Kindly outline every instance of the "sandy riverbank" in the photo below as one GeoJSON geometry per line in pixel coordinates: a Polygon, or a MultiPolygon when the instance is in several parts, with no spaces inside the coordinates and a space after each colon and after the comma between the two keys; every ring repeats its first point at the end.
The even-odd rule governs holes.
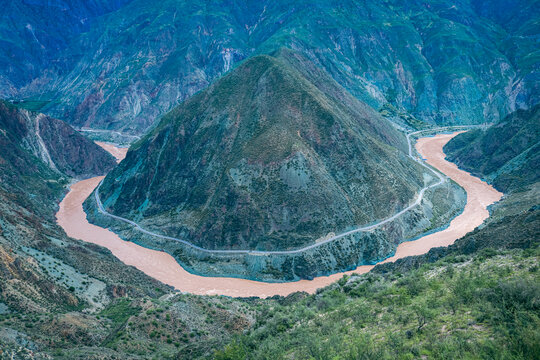
{"type": "Polygon", "coordinates": [[[124,159],[127,153],[128,149],[129,148],[121,147],[123,148],[117,147],[109,143],[96,141],[95,143],[107,151],[114,157],[116,158],[117,162],[119,162],[124,159]]]}

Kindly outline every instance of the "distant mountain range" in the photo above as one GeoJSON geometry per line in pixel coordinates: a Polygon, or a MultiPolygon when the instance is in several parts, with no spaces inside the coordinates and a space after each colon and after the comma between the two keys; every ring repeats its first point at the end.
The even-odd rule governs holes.
{"type": "Polygon", "coordinates": [[[34,1],[9,1],[4,5],[0,33],[0,97],[34,101],[38,109],[76,125],[140,133],[180,102],[206,87],[245,59],[258,54],[269,54],[283,47],[298,51],[330,75],[357,98],[389,116],[406,119],[411,123],[464,124],[493,122],[520,108],[528,108],[539,102],[539,54],[538,46],[540,7],[538,0],[461,0],[450,3],[444,0],[330,1],[224,1],[198,2],[175,0],[76,1],[34,1]]]}

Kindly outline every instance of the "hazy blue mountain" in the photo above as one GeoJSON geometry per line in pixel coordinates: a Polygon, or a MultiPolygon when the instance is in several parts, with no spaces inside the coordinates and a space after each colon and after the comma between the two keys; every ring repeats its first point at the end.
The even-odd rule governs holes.
{"type": "MultiPolygon", "coordinates": [[[[459,0],[451,4],[441,0],[427,2],[398,0],[378,1],[261,1],[256,3],[237,0],[196,2],[176,0],[155,1],[134,0],[126,4],[118,2],[105,6],[99,2],[93,3],[91,15],[110,13],[93,18],[89,27],[68,26],[66,42],[51,54],[53,66],[34,65],[44,58],[38,51],[36,61],[26,49],[31,42],[22,38],[13,42],[24,56],[14,63],[4,47],[0,58],[12,67],[23,62],[27,67],[15,69],[3,77],[2,92],[15,94],[22,88],[21,96],[41,95],[41,99],[52,100],[43,110],[77,125],[141,132],[181,101],[206,87],[245,58],[285,47],[299,51],[328,73],[355,96],[375,108],[397,115],[408,113],[424,121],[443,124],[492,122],[519,108],[526,108],[538,102],[539,53],[537,44],[539,8],[537,0],[504,2],[496,1],[459,0]],[[42,69],[64,69],[61,73],[42,69]]],[[[16,8],[24,17],[10,21],[16,24],[0,32],[2,39],[12,33],[23,34],[29,6],[16,8]]],[[[46,31],[52,35],[64,30],[64,21],[61,28],[46,31]]],[[[73,16],[66,23],[75,23],[79,17],[73,16]]]]}
{"type": "Polygon", "coordinates": [[[106,13],[118,9],[130,0],[0,0],[0,7],[3,11],[0,15],[0,98],[19,97],[23,94],[39,93],[44,89],[52,89],[71,68],[80,57],[80,54],[70,53],[69,57],[62,55],[69,48],[76,37],[80,34],[89,30],[95,18],[106,13]]]}

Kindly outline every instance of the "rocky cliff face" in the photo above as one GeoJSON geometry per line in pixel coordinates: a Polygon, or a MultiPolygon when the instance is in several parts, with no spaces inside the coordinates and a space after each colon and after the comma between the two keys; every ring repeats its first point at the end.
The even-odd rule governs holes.
{"type": "Polygon", "coordinates": [[[102,202],[115,214],[138,220],[159,232],[187,239],[203,247],[214,248],[288,249],[311,243],[333,231],[342,231],[351,226],[368,223],[388,216],[406,206],[424,184],[423,169],[396,147],[405,148],[405,137],[366,105],[359,102],[324,73],[310,72],[311,80],[295,68],[308,69],[310,65],[305,58],[286,51],[274,56],[259,56],[251,58],[206,90],[194,96],[168,114],[151,133],[133,146],[120,166],[107,176],[101,189],[102,202]]]}
{"type": "Polygon", "coordinates": [[[456,163],[461,167],[486,179],[503,192],[522,190],[530,185],[540,181],[540,104],[528,110],[520,110],[509,115],[504,119],[486,130],[475,130],[460,135],[453,139],[445,146],[445,150],[450,160],[456,163]]]}
{"type": "MultiPolygon", "coordinates": [[[[92,21],[79,25],[82,15],[72,16],[68,22],[71,26],[64,44],[52,47],[52,56],[44,57],[40,46],[26,28],[26,14],[37,6],[16,7],[24,18],[14,21],[18,26],[4,30],[6,40],[11,32],[28,37],[14,42],[17,51],[5,46],[3,56],[8,72],[0,88],[3,92],[36,94],[36,89],[57,91],[41,97],[47,100],[56,100],[45,106],[44,111],[77,125],[141,132],[174,106],[207,86],[247,57],[285,47],[301,52],[361,100],[392,115],[411,114],[422,121],[444,124],[492,122],[517,109],[530,107],[539,101],[537,44],[539,8],[534,0],[512,2],[461,0],[450,4],[446,1],[338,1],[262,1],[255,3],[236,1],[199,2],[175,0],[160,1],[134,0],[125,5],[123,0],[106,5],[92,0],[92,21]],[[38,50],[28,51],[20,44],[30,44],[38,50]],[[16,53],[23,57],[22,61],[14,61],[16,53]],[[64,68],[59,76],[52,68],[64,68]],[[49,59],[46,64],[39,64],[40,59],[49,59]],[[12,80],[23,75],[25,80],[12,80]],[[26,55],[36,53],[35,59],[26,55]]],[[[47,28],[46,34],[62,33],[64,23],[61,30],[47,28]]],[[[74,0],[73,8],[87,9],[74,0]]]]}
{"type": "Polygon", "coordinates": [[[17,148],[28,151],[51,169],[64,175],[82,178],[105,174],[115,166],[114,158],[108,153],[94,143],[78,133],[66,123],[42,114],[15,107],[5,102],[0,101],[0,129],[6,142],[3,147],[3,152],[15,152],[17,148]]]}

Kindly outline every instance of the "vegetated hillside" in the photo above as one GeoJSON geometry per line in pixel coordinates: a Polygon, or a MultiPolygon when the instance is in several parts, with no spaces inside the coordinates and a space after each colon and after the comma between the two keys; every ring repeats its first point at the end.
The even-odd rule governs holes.
{"type": "Polygon", "coordinates": [[[12,165],[12,171],[28,171],[28,165],[23,167],[22,163],[26,157],[18,154],[19,150],[28,152],[40,160],[51,169],[63,175],[82,178],[105,174],[115,166],[115,160],[111,155],[93,142],[78,133],[70,126],[64,122],[41,114],[18,108],[6,102],[0,100],[0,129],[4,138],[3,155],[12,158],[6,165],[12,165]]]}
{"type": "MultiPolygon", "coordinates": [[[[44,180],[33,184],[22,181],[25,177],[2,177],[0,188],[0,357],[20,359],[28,358],[89,359],[108,357],[138,359],[165,358],[193,359],[202,358],[230,359],[310,357],[329,358],[346,355],[352,358],[385,359],[425,357],[443,359],[455,357],[538,359],[540,280],[538,276],[540,225],[537,183],[525,191],[513,192],[495,206],[486,225],[461,239],[449,248],[432,249],[427,255],[402,259],[396,263],[377,266],[372,273],[344,279],[312,296],[301,293],[264,300],[178,294],[116,259],[106,249],[67,238],[54,222],[54,203],[49,200],[63,191],[56,172],[45,168],[45,164],[22,148],[9,144],[14,157],[7,157],[3,147],[1,166],[16,166],[20,170],[35,171],[28,164],[35,163],[41,170],[31,174],[44,180]],[[47,194],[38,184],[56,187],[47,194]],[[13,187],[6,190],[7,184],[20,184],[19,190],[13,187]]],[[[0,143],[8,144],[5,137],[2,132],[0,143]]],[[[3,167],[0,174],[8,174],[3,167]]]]}
{"type": "MultiPolygon", "coordinates": [[[[13,358],[6,352],[9,348],[39,350],[46,346],[61,347],[66,339],[82,343],[88,342],[87,328],[97,328],[92,341],[104,340],[103,330],[106,325],[95,319],[89,319],[82,311],[98,311],[108,304],[115,298],[129,294],[133,296],[149,295],[155,297],[165,292],[166,287],[136,270],[120,263],[108,250],[67,238],[64,232],[56,225],[54,215],[57,209],[57,204],[63,194],[70,179],[58,171],[59,165],[53,168],[34,153],[35,148],[30,146],[28,127],[35,120],[35,116],[0,102],[0,319],[0,358],[13,358]],[[33,334],[30,338],[27,333],[33,334]]],[[[97,164],[85,166],[84,171],[98,169],[100,174],[107,170],[108,157],[102,158],[101,149],[88,146],[88,154],[95,154],[94,160],[97,164]]],[[[57,143],[69,144],[77,141],[86,144],[77,133],[59,131],[55,133],[57,143]]],[[[26,352],[13,357],[17,359],[27,356],[26,352]]],[[[42,117],[43,123],[54,121],[42,117]]]]}
{"type": "Polygon", "coordinates": [[[424,185],[424,170],[405,154],[405,137],[371,109],[348,94],[324,74],[319,73],[318,81],[324,84],[317,86],[294,68],[283,57],[305,60],[285,51],[280,57],[260,56],[251,58],[209,88],[194,96],[165,116],[154,130],[131,148],[125,160],[107,176],[100,191],[104,205],[115,214],[137,220],[149,228],[168,235],[184,238],[206,248],[288,249],[311,243],[332,231],[339,232],[350,226],[369,223],[389,216],[407,205],[424,185]]]}
{"type": "MultiPolygon", "coordinates": [[[[14,88],[11,93],[38,97],[32,100],[53,100],[43,110],[76,125],[141,132],[181,101],[206,87],[245,58],[285,47],[301,52],[318,66],[324,69],[355,96],[377,109],[385,109],[391,117],[412,113],[411,125],[423,121],[442,124],[477,123],[500,118],[518,108],[526,108],[538,102],[538,73],[539,56],[537,45],[539,8],[537,0],[505,2],[496,1],[460,0],[451,4],[443,0],[429,2],[396,0],[383,1],[333,0],[305,1],[224,1],[204,2],[177,0],[156,1],[134,0],[123,6],[118,1],[100,12],[106,13],[119,7],[116,11],[95,18],[80,36],[68,36],[69,46],[63,46],[56,52],[52,68],[60,66],[70,70],[59,74],[51,70],[41,71],[41,54],[21,62],[11,60],[11,47],[1,47],[10,71],[1,89],[14,88]],[[27,66],[13,69],[19,62],[27,66]]],[[[28,7],[16,8],[23,16],[12,17],[6,24],[18,24],[8,28],[2,38],[15,34],[23,39],[14,42],[16,49],[29,47],[41,49],[25,26],[38,27],[37,39],[42,43],[40,23],[26,20],[28,7]]],[[[48,22],[45,28],[57,26],[64,30],[64,22],[48,22]]],[[[59,29],[50,29],[45,33],[56,34],[59,29]]]]}
{"type": "Polygon", "coordinates": [[[512,193],[492,208],[492,215],[484,226],[463,237],[447,248],[434,248],[426,255],[403,258],[394,263],[379,265],[369,274],[343,279],[314,296],[281,301],[279,306],[268,306],[251,331],[237,339],[215,355],[217,359],[250,359],[303,357],[328,358],[345,355],[354,358],[379,359],[407,359],[422,356],[438,359],[461,357],[468,358],[500,358],[534,359],[540,354],[538,343],[540,336],[539,306],[540,292],[539,282],[540,208],[538,204],[540,186],[537,182],[527,190],[512,193]]]}
{"type": "MultiPolygon", "coordinates": [[[[117,358],[137,358],[141,354],[174,354],[181,343],[187,354],[198,356],[211,353],[234,334],[253,324],[253,316],[243,303],[227,299],[209,299],[186,295],[175,296],[169,288],[130,266],[124,265],[106,249],[69,238],[56,223],[54,216],[59,201],[70,179],[63,175],[36,156],[22,144],[28,119],[17,109],[1,103],[0,127],[0,359],[29,359],[74,358],[91,359],[111,356],[117,358]],[[128,351],[123,349],[114,350],[127,329],[132,329],[127,320],[136,315],[142,323],[137,322],[138,329],[148,341],[140,342],[128,351]]],[[[57,142],[66,143],[81,135],[58,132],[57,142]]]]}
{"type": "Polygon", "coordinates": [[[254,326],[214,355],[214,359],[284,359],[293,358],[410,359],[423,357],[437,359],[462,358],[497,358],[536,359],[540,354],[539,340],[540,336],[540,279],[539,274],[540,246],[540,182],[511,193],[491,208],[491,214],[484,226],[473,231],[446,248],[434,248],[424,255],[404,258],[392,263],[378,265],[368,274],[343,279],[311,296],[292,295],[275,303],[263,303],[254,326]]]}
{"type": "MultiPolygon", "coordinates": [[[[378,265],[368,274],[344,279],[312,296],[292,297],[266,307],[249,333],[245,333],[215,354],[215,359],[320,358],[410,359],[422,357],[439,359],[458,358],[504,358],[531,359],[540,357],[539,303],[540,299],[539,257],[540,233],[540,181],[525,170],[522,177],[508,176],[502,186],[510,191],[501,201],[490,207],[490,216],[483,225],[446,248],[434,248],[424,255],[404,258],[392,263],[378,265]]],[[[503,136],[504,128],[497,125],[489,130],[494,142],[507,139],[499,148],[511,154],[503,159],[525,156],[531,148],[524,146],[538,128],[538,120],[532,126],[526,119],[533,117],[537,109],[526,112],[517,112],[504,121],[516,120],[509,128],[508,138],[503,136]]],[[[506,168],[505,161],[497,163],[499,155],[492,156],[496,170],[506,168]]],[[[466,134],[456,138],[454,145],[458,145],[466,139],[466,134]]],[[[529,161],[525,166],[536,167],[535,161],[529,161]]]]}
{"type": "Polygon", "coordinates": [[[450,161],[454,162],[462,168],[487,180],[503,192],[514,191],[518,190],[540,181],[540,104],[528,110],[519,110],[509,115],[501,121],[485,130],[477,129],[460,135],[451,140],[444,149],[450,161]]]}
{"type": "Polygon", "coordinates": [[[370,274],[359,277],[345,278],[316,295],[299,299],[291,298],[261,306],[260,315],[252,329],[215,354],[214,359],[269,359],[308,358],[323,359],[341,358],[350,359],[409,359],[422,358],[443,359],[466,358],[495,358],[536,359],[540,353],[538,342],[539,336],[538,302],[540,295],[538,268],[539,253],[537,248],[533,250],[496,251],[491,249],[472,255],[447,256],[440,261],[403,273],[396,271],[384,275],[370,274]]]}
{"type": "MultiPolygon", "coordinates": [[[[13,310],[0,315],[0,324],[7,332],[0,332],[0,345],[6,354],[31,352],[36,356],[51,354],[60,359],[91,359],[105,356],[135,359],[170,358],[186,359],[211,358],[215,359],[322,358],[343,357],[373,359],[409,359],[423,356],[439,359],[455,358],[458,353],[461,357],[533,359],[537,357],[539,332],[538,305],[540,294],[538,235],[539,224],[538,207],[529,207],[538,197],[513,199],[514,193],[495,210],[498,217],[511,210],[521,219],[516,224],[503,220],[504,227],[491,223],[460,240],[448,249],[438,248],[423,256],[401,259],[398,263],[379,266],[372,273],[345,278],[313,295],[302,293],[268,299],[232,299],[223,297],[168,293],[156,298],[127,290],[122,298],[112,300],[104,309],[81,314],[81,310],[57,311],[47,316],[13,310]],[[70,331],[55,331],[53,339],[42,334],[61,327],[70,331]]],[[[126,277],[126,284],[134,281],[126,277]]]]}

